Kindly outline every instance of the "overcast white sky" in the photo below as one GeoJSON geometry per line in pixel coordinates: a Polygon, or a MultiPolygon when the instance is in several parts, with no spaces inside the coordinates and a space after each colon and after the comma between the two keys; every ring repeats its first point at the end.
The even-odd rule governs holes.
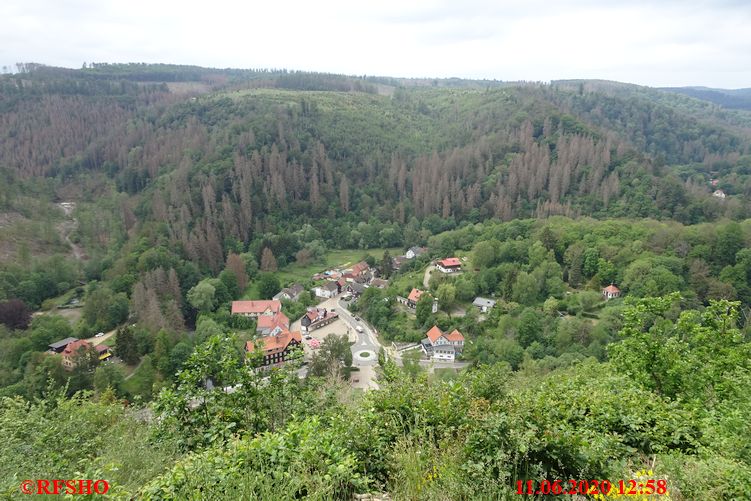
{"type": "Polygon", "coordinates": [[[0,65],[11,65],[20,61],[79,68],[83,62],[159,62],[242,68],[283,68],[352,74],[382,75],[404,77],[455,77],[545,81],[566,78],[601,78],[654,86],[701,85],[730,88],[751,87],[751,0],[522,0],[514,1],[448,0],[302,1],[278,0],[214,1],[132,0],[1,0],[0,5],[0,65]]]}

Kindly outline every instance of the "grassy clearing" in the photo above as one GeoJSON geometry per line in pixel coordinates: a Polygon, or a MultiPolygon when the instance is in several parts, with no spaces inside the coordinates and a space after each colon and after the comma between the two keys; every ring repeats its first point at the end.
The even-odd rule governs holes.
{"type": "Polygon", "coordinates": [[[380,261],[386,249],[393,256],[401,254],[402,248],[393,248],[389,249],[379,248],[366,250],[358,249],[345,249],[329,251],[325,257],[324,260],[306,265],[300,265],[296,263],[292,263],[277,273],[282,283],[311,280],[312,275],[318,272],[334,267],[344,267],[353,265],[361,260],[365,255],[369,254],[380,261]]]}
{"type": "MultiPolygon", "coordinates": [[[[283,287],[292,283],[300,283],[305,284],[311,282],[312,276],[316,273],[335,267],[344,267],[352,265],[360,261],[365,255],[370,254],[379,262],[387,249],[392,256],[400,255],[402,252],[402,248],[376,248],[367,250],[359,249],[348,249],[332,250],[327,253],[324,259],[304,265],[296,263],[292,263],[286,266],[275,273],[283,287]]],[[[257,281],[253,281],[249,285],[242,297],[245,299],[256,299],[260,297],[257,285],[257,281]]]]}
{"type": "Polygon", "coordinates": [[[105,345],[111,348],[115,346],[117,334],[113,334],[113,335],[101,342],[100,344],[105,345]]]}
{"type": "Polygon", "coordinates": [[[413,287],[424,289],[423,285],[424,269],[420,269],[420,270],[407,273],[399,276],[394,280],[392,280],[391,286],[399,293],[403,295],[408,294],[413,287]]]}
{"type": "Polygon", "coordinates": [[[453,379],[457,376],[459,371],[454,368],[434,368],[434,374],[437,379],[445,380],[449,380],[453,379]]]}

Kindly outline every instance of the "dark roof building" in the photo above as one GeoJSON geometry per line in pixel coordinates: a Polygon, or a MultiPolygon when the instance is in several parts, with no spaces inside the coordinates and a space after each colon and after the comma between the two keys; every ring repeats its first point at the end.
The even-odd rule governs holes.
{"type": "Polygon", "coordinates": [[[50,351],[53,351],[57,353],[62,353],[68,344],[75,341],[78,341],[78,338],[73,337],[69,337],[59,341],[58,341],[49,345],[50,351]]]}

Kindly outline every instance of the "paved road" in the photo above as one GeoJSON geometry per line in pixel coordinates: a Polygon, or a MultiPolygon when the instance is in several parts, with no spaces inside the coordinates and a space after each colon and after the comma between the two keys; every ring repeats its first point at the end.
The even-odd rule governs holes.
{"type": "Polygon", "coordinates": [[[337,311],[344,322],[348,323],[352,331],[356,336],[354,344],[352,345],[353,361],[353,365],[362,366],[371,366],[377,364],[377,355],[381,347],[374,332],[366,322],[355,320],[354,316],[346,309],[348,303],[338,299],[338,307],[337,311]],[[361,326],[364,332],[357,332],[356,327],[361,326]],[[365,352],[370,353],[369,357],[360,356],[360,354],[365,354],[365,352]]]}
{"type": "MultiPolygon", "coordinates": [[[[355,320],[354,315],[347,310],[348,303],[337,297],[324,300],[317,307],[333,310],[338,314],[339,320],[309,333],[312,337],[321,341],[331,334],[340,335],[347,335],[352,344],[351,349],[353,357],[353,365],[360,370],[352,373],[351,380],[353,388],[368,389],[377,389],[378,385],[376,381],[377,375],[375,369],[378,363],[377,358],[380,346],[372,329],[365,322],[355,320]],[[363,333],[355,331],[358,325],[362,326],[363,333]]],[[[291,330],[300,330],[300,323],[297,319],[291,326],[291,330]]],[[[306,351],[311,354],[312,350],[306,347],[306,351]]],[[[299,373],[304,376],[306,370],[299,373]]]]}
{"type": "MultiPolygon", "coordinates": [[[[453,362],[438,361],[430,359],[419,359],[419,365],[428,368],[430,372],[434,369],[448,368],[457,369],[463,369],[471,365],[471,362],[461,362],[457,361],[453,362]]],[[[397,358],[396,361],[397,365],[401,366],[402,362],[401,358],[397,358]]]]}
{"type": "Polygon", "coordinates": [[[104,334],[104,336],[98,337],[91,337],[85,340],[96,346],[97,345],[101,344],[105,341],[111,337],[116,333],[117,329],[114,329],[104,334]]]}
{"type": "Polygon", "coordinates": [[[355,320],[354,316],[346,309],[347,303],[339,299],[337,302],[338,307],[337,311],[343,321],[350,325],[351,331],[356,335],[354,343],[351,347],[353,358],[353,366],[357,367],[361,370],[352,374],[353,387],[360,388],[372,388],[376,389],[379,387],[376,381],[377,374],[374,369],[378,362],[378,354],[381,347],[373,330],[366,322],[355,320]],[[361,326],[364,332],[357,332],[356,327],[361,326]]]}
{"type": "MultiPolygon", "coordinates": [[[[471,362],[461,361],[448,362],[446,361],[438,361],[433,359],[421,358],[418,362],[420,366],[427,368],[430,372],[434,369],[444,368],[463,369],[471,365],[471,362]]],[[[398,366],[403,366],[403,360],[402,360],[404,353],[399,353],[391,350],[390,356],[398,366]]],[[[421,350],[416,350],[421,352],[421,350]]]]}

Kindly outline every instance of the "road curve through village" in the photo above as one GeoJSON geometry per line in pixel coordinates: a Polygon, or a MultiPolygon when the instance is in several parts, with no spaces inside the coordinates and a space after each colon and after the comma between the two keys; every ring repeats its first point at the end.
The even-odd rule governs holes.
{"type": "Polygon", "coordinates": [[[376,375],[374,369],[378,362],[378,354],[381,347],[373,330],[365,321],[358,321],[354,317],[347,309],[347,304],[340,299],[337,301],[338,311],[341,319],[348,324],[352,332],[356,333],[356,338],[354,343],[351,347],[353,358],[353,366],[360,368],[361,372],[361,383],[366,386],[372,388],[378,388],[378,384],[375,380],[376,375]],[[360,325],[364,332],[358,332],[355,328],[360,325]]]}

